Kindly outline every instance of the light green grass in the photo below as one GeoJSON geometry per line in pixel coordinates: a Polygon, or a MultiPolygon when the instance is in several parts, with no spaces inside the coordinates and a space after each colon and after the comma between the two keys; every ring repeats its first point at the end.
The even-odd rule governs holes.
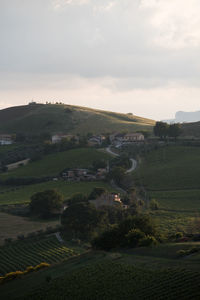
{"type": "Polygon", "coordinates": [[[60,153],[46,155],[45,157],[40,160],[34,162],[30,162],[28,165],[20,167],[17,169],[9,171],[6,173],[2,173],[1,176],[2,179],[6,179],[12,177],[34,177],[53,176],[57,176],[60,172],[66,168],[86,168],[91,167],[93,162],[97,160],[103,159],[108,160],[110,159],[110,155],[97,150],[93,148],[82,148],[80,149],[75,149],[63,152],[58,152],[60,153]]]}
{"type": "Polygon", "coordinates": [[[133,175],[139,185],[142,184],[145,188],[151,199],[157,199],[159,206],[159,210],[152,213],[153,217],[157,220],[162,232],[169,233],[183,230],[187,232],[192,225],[197,213],[200,211],[200,170],[199,166],[200,162],[200,148],[180,146],[171,146],[156,150],[155,150],[148,154],[143,158],[141,163],[136,171],[133,175]]]}
{"type": "Polygon", "coordinates": [[[74,194],[79,192],[84,194],[87,195],[96,187],[103,187],[109,191],[113,191],[113,189],[109,184],[102,182],[99,181],[95,182],[79,182],[69,183],[65,181],[61,180],[59,181],[51,181],[43,183],[31,185],[20,187],[17,189],[12,189],[2,194],[0,194],[0,205],[19,204],[23,204],[28,203],[30,202],[30,198],[34,193],[42,191],[49,189],[55,189],[62,194],[63,194],[65,200],[66,199],[70,197],[74,194]]]}
{"type": "Polygon", "coordinates": [[[0,117],[1,121],[0,128],[0,132],[5,133],[18,133],[39,134],[44,132],[55,133],[61,132],[66,133],[75,133],[86,134],[87,132],[100,133],[104,133],[121,130],[125,130],[132,131],[145,129],[151,131],[155,121],[135,116],[92,109],[85,107],[66,105],[44,105],[39,104],[35,105],[30,105],[14,107],[2,110],[0,110],[0,117]]]}
{"type": "Polygon", "coordinates": [[[143,159],[141,164],[136,171],[134,176],[149,190],[161,190],[194,189],[200,189],[200,167],[199,169],[200,161],[200,148],[179,146],[175,147],[171,146],[169,147],[164,147],[163,149],[155,150],[148,154],[143,159]]]}
{"type": "Polygon", "coordinates": [[[200,189],[198,190],[185,190],[165,191],[153,191],[149,193],[151,197],[152,198],[157,200],[161,209],[165,209],[179,211],[193,212],[198,211],[200,210],[200,189]]]}

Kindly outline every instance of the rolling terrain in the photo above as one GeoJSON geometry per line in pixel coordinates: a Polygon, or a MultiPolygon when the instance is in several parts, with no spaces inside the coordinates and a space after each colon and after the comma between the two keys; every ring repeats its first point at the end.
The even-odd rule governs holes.
{"type": "Polygon", "coordinates": [[[0,178],[5,179],[12,177],[18,178],[21,177],[35,177],[54,176],[58,176],[60,172],[67,168],[87,168],[91,167],[93,162],[96,160],[105,159],[105,160],[110,159],[110,155],[92,148],[78,148],[80,149],[75,149],[57,153],[46,155],[41,159],[37,161],[31,162],[27,166],[22,166],[14,170],[9,171],[5,173],[1,173],[0,178]]]}
{"type": "Polygon", "coordinates": [[[60,105],[52,104],[31,104],[33,105],[18,106],[0,110],[0,133],[8,133],[12,134],[15,133],[32,134],[51,133],[49,134],[62,133],[87,134],[88,132],[97,133],[103,133],[126,130],[129,131],[145,130],[152,131],[152,126],[156,123],[152,120],[143,118],[132,115],[111,112],[75,106],[58,104],[60,105]]]}
{"type": "Polygon", "coordinates": [[[0,286],[0,289],[3,299],[86,299],[90,300],[97,299],[193,299],[198,299],[200,295],[200,291],[199,280],[200,274],[198,266],[199,258],[198,254],[182,259],[177,256],[177,251],[194,247],[199,247],[199,243],[193,243],[183,244],[174,244],[162,245],[151,248],[144,248],[129,250],[125,252],[102,252],[88,251],[79,255],[57,264],[53,264],[50,268],[24,276],[23,278],[12,281],[0,286]],[[50,277],[50,281],[46,280],[50,277]]]}
{"type": "Polygon", "coordinates": [[[142,160],[137,170],[133,175],[138,185],[142,186],[146,189],[148,197],[158,200],[159,206],[159,210],[151,213],[158,221],[163,232],[169,232],[184,231],[189,229],[198,215],[198,212],[200,208],[200,180],[199,182],[200,172],[199,166],[200,160],[200,147],[172,146],[154,150],[147,154],[142,160]]]}

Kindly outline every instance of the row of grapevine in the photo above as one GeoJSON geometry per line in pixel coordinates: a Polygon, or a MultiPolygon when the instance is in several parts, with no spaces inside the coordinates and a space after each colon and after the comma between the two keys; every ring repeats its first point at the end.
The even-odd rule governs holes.
{"type": "Polygon", "coordinates": [[[49,236],[51,237],[41,239],[39,240],[35,239],[20,241],[6,246],[0,247],[0,274],[1,276],[9,272],[20,270],[25,270],[27,266],[34,266],[38,264],[42,261],[45,261],[50,264],[59,262],[77,253],[75,251],[60,243],[55,236],[49,236]]]}
{"type": "Polygon", "coordinates": [[[53,281],[47,285],[45,285],[36,291],[34,291],[24,297],[24,299],[51,300],[55,299],[98,300],[107,299],[111,300],[126,299],[171,299],[200,299],[200,273],[182,269],[173,269],[154,271],[140,269],[130,265],[123,264],[106,261],[105,263],[92,265],[82,268],[53,281]]]}

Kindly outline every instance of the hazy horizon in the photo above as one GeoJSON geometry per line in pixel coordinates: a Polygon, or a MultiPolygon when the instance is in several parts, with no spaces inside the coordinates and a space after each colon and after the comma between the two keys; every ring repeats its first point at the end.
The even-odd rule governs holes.
{"type": "Polygon", "coordinates": [[[0,35],[1,39],[0,58],[0,109],[13,106],[26,104],[32,100],[38,102],[55,101],[61,101],[68,104],[126,113],[130,112],[136,115],[157,120],[173,119],[177,111],[200,111],[200,65],[199,61],[200,39],[200,2],[196,0],[187,1],[183,0],[117,0],[113,1],[97,0],[12,0],[14,1],[0,0],[0,35]]]}

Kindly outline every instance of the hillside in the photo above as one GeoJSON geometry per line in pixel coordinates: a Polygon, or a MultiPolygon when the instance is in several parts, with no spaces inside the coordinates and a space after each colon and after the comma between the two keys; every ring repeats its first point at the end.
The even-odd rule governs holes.
{"type": "Polygon", "coordinates": [[[183,123],[182,126],[183,131],[182,135],[186,136],[187,137],[191,137],[200,138],[200,122],[195,122],[191,123],[183,123]]]}
{"type": "Polygon", "coordinates": [[[0,133],[8,133],[12,134],[14,133],[33,134],[48,133],[52,134],[61,132],[62,133],[75,133],[86,134],[87,132],[98,133],[102,133],[125,130],[129,131],[144,130],[151,130],[155,122],[152,120],[143,118],[128,114],[123,114],[75,106],[58,104],[29,104],[29,105],[13,107],[1,110],[0,111],[0,133]]]}
{"type": "Polygon", "coordinates": [[[199,181],[200,173],[199,165],[200,161],[200,151],[199,147],[174,146],[170,146],[155,150],[143,157],[139,166],[139,167],[133,175],[138,185],[145,187],[147,194],[147,202],[149,199],[156,199],[159,204],[159,210],[155,211],[152,211],[152,215],[158,220],[159,225],[163,232],[167,232],[186,231],[190,230],[196,232],[194,225],[195,219],[198,215],[198,212],[200,208],[200,185],[199,181]]]}
{"type": "Polygon", "coordinates": [[[17,177],[15,178],[24,177],[37,177],[52,176],[56,176],[62,171],[67,168],[86,168],[91,167],[93,162],[97,160],[103,159],[108,160],[110,159],[110,155],[106,153],[97,150],[93,148],[78,148],[80,149],[75,149],[57,153],[51,154],[45,156],[41,159],[37,161],[31,162],[25,166],[21,166],[20,168],[9,171],[5,173],[1,173],[0,178],[5,179],[12,177],[17,177]]]}
{"type": "Polygon", "coordinates": [[[0,286],[2,299],[93,299],[103,299],[107,300],[116,299],[144,299],[199,299],[200,291],[198,262],[199,264],[199,254],[183,259],[177,258],[177,251],[194,247],[199,247],[199,243],[190,243],[184,244],[180,243],[176,244],[161,245],[153,248],[148,248],[128,250],[124,253],[121,251],[117,253],[95,252],[91,251],[69,258],[61,263],[55,264],[48,268],[38,272],[27,275],[18,280],[17,279],[0,286]]]}

